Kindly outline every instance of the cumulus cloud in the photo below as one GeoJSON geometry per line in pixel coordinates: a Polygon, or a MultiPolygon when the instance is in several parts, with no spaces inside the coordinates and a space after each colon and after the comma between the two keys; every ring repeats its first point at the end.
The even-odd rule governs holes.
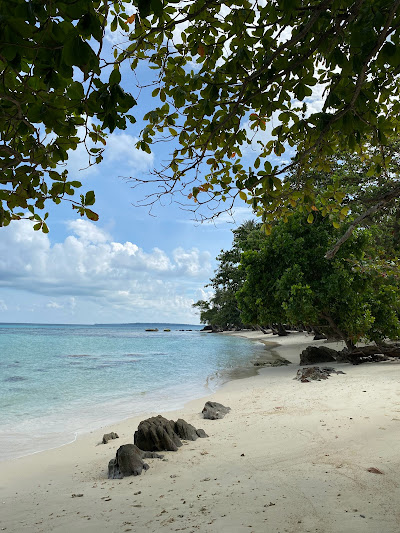
{"type": "Polygon", "coordinates": [[[7,305],[3,299],[0,299],[0,312],[4,312],[8,310],[8,309],[7,305]]]}
{"type": "Polygon", "coordinates": [[[111,134],[107,140],[107,147],[105,153],[105,164],[118,162],[123,166],[128,166],[133,168],[137,171],[145,171],[152,167],[154,163],[154,153],[149,154],[135,148],[138,138],[125,133],[121,133],[119,134],[111,134]]]}
{"type": "Polygon", "coordinates": [[[188,250],[179,247],[170,254],[158,248],[147,251],[131,242],[114,242],[108,233],[89,221],[81,219],[68,222],[70,233],[63,242],[51,244],[48,236],[39,232],[34,232],[30,221],[19,221],[3,229],[0,244],[0,286],[48,297],[43,307],[58,312],[63,309],[71,313],[76,312],[84,299],[108,309],[135,311],[142,309],[151,314],[153,321],[157,317],[174,320],[170,313],[188,314],[194,316],[191,309],[196,293],[208,280],[212,272],[210,253],[193,248],[188,250]]]}

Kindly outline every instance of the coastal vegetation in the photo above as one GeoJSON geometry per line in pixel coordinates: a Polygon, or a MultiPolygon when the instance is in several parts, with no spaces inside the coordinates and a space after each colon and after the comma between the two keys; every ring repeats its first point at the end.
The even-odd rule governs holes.
{"type": "Polygon", "coordinates": [[[338,236],[338,230],[318,213],[310,225],[301,214],[296,213],[286,222],[276,222],[269,237],[257,225],[247,234],[250,224],[245,222],[234,234],[234,243],[232,249],[221,253],[215,277],[210,281],[216,293],[209,301],[200,301],[194,304],[200,311],[201,321],[223,329],[241,328],[245,325],[268,327],[275,324],[289,324],[303,328],[308,326],[315,331],[344,340],[351,350],[360,339],[380,342],[387,338],[396,339],[400,334],[400,286],[396,271],[384,270],[377,266],[383,259],[384,249],[390,236],[389,226],[376,225],[358,230],[351,236],[332,260],[324,258],[325,252],[338,236]],[[242,235],[244,240],[240,242],[237,235],[242,235]]]}
{"type": "MultiPolygon", "coordinates": [[[[317,193],[325,199],[325,212],[337,224],[341,222],[344,192],[338,183],[323,190],[316,188],[313,172],[332,172],[331,156],[336,150],[369,158],[371,172],[386,188],[377,190],[368,207],[352,223],[358,227],[372,210],[379,211],[398,197],[398,186],[387,171],[392,157],[388,137],[399,131],[400,0],[389,2],[385,0],[321,0],[304,3],[300,0],[239,1],[187,0],[183,2],[154,0],[91,0],[59,2],[14,0],[0,5],[0,67],[2,74],[0,88],[0,166],[2,175],[0,195],[0,225],[7,225],[12,220],[29,216],[35,223],[35,228],[47,232],[46,214],[41,214],[48,202],[70,201],[77,213],[96,221],[99,215],[93,211],[94,191],[87,191],[78,199],[73,195],[82,184],[69,176],[65,166],[71,151],[84,144],[88,152],[88,164],[100,163],[108,132],[126,128],[137,119],[130,112],[138,103],[126,88],[125,65],[137,73],[139,89],[143,89],[139,70],[144,64],[153,68],[154,80],[144,83],[152,89],[151,107],[146,113],[137,148],[149,153],[155,142],[171,142],[169,160],[143,181],[156,183],[145,202],[151,203],[165,194],[181,192],[184,202],[202,217],[215,216],[233,206],[237,198],[248,204],[263,221],[265,231],[270,232],[277,217],[286,219],[299,209],[312,218],[317,193]],[[242,156],[249,145],[254,149],[250,165],[245,167],[242,156]],[[106,36],[112,36],[114,56],[105,53],[106,36]],[[290,171],[294,171],[295,181],[281,180],[290,171]]],[[[363,187],[354,175],[354,186],[363,187]]]]}
{"type": "MultiPolygon", "coordinates": [[[[380,342],[400,336],[398,259],[399,255],[399,207],[396,201],[363,218],[363,226],[356,228],[354,221],[374,203],[376,196],[385,194],[386,182],[380,181],[371,170],[370,159],[354,154],[338,152],[330,158],[333,171],[318,173],[311,169],[302,176],[305,181],[311,173],[316,189],[316,201],[312,213],[306,218],[302,210],[294,208],[288,220],[274,221],[270,234],[266,235],[261,224],[249,220],[235,230],[232,248],[218,255],[218,268],[210,283],[215,293],[209,301],[200,301],[194,304],[200,311],[201,321],[223,329],[241,328],[245,325],[278,328],[278,324],[289,324],[302,328],[306,326],[318,333],[342,339],[351,350],[360,339],[380,342]],[[326,202],[323,192],[336,185],[346,192],[341,200],[345,207],[337,212],[342,225],[326,212],[326,202]],[[340,242],[342,230],[347,237],[340,242]]],[[[388,168],[391,181],[396,182],[398,175],[398,143],[391,143],[392,161],[388,168]]],[[[296,183],[298,177],[294,172],[285,177],[287,182],[296,183]]]]}

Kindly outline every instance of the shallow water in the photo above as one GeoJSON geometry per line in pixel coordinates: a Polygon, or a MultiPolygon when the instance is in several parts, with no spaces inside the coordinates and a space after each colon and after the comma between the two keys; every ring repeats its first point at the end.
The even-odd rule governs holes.
{"type": "Polygon", "coordinates": [[[200,397],[217,388],[226,380],[254,372],[251,361],[265,353],[264,346],[242,338],[200,332],[201,326],[159,324],[87,325],[56,325],[0,324],[0,460],[24,455],[64,444],[73,441],[77,435],[116,421],[143,413],[156,413],[181,407],[186,401],[200,397]],[[145,332],[149,327],[158,327],[159,332],[145,332]],[[163,328],[170,328],[171,332],[164,332],[163,328]]]}

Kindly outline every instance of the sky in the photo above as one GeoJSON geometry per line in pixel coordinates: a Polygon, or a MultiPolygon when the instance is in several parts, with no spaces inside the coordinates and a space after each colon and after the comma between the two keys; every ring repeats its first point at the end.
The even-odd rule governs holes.
{"type": "MultiPolygon", "coordinates": [[[[254,218],[250,209],[244,202],[238,200],[233,217],[227,214],[212,222],[201,224],[193,220],[193,214],[172,203],[166,198],[149,213],[149,208],[134,206],[151,188],[134,189],[128,177],[133,176],[145,179],[151,169],[158,166],[167,158],[171,147],[160,144],[154,145],[151,155],[134,148],[143,124],[139,121],[126,130],[113,132],[108,138],[103,162],[87,169],[87,155],[82,146],[70,154],[68,165],[69,177],[81,181],[85,191],[93,189],[97,195],[94,209],[99,215],[99,221],[95,223],[80,217],[67,205],[54,206],[48,205],[50,234],[34,232],[30,221],[20,220],[0,229],[0,322],[71,323],[80,324],[107,323],[161,322],[199,324],[199,314],[191,305],[199,299],[207,299],[212,294],[210,287],[205,287],[217,266],[216,257],[222,249],[229,249],[232,242],[232,230],[245,220],[254,218]]],[[[122,71],[124,89],[137,96],[136,81],[146,85],[150,73],[143,66],[137,71],[135,79],[127,65],[122,71]]],[[[150,97],[142,93],[133,113],[138,118],[154,105],[150,97]]],[[[108,36],[105,49],[110,55],[115,36],[108,36]]],[[[250,146],[248,156],[249,162],[255,158],[250,146]]]]}

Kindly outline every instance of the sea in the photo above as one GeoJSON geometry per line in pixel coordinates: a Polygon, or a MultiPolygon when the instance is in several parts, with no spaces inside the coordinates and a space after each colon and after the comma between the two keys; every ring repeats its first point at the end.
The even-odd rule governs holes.
{"type": "Polygon", "coordinates": [[[255,374],[253,361],[265,354],[265,346],[240,337],[202,332],[202,326],[182,324],[153,324],[136,323],[132,324],[67,325],[49,324],[0,324],[0,461],[32,454],[72,442],[80,435],[124,419],[142,414],[156,414],[182,407],[186,402],[209,394],[231,379],[255,374]]]}

